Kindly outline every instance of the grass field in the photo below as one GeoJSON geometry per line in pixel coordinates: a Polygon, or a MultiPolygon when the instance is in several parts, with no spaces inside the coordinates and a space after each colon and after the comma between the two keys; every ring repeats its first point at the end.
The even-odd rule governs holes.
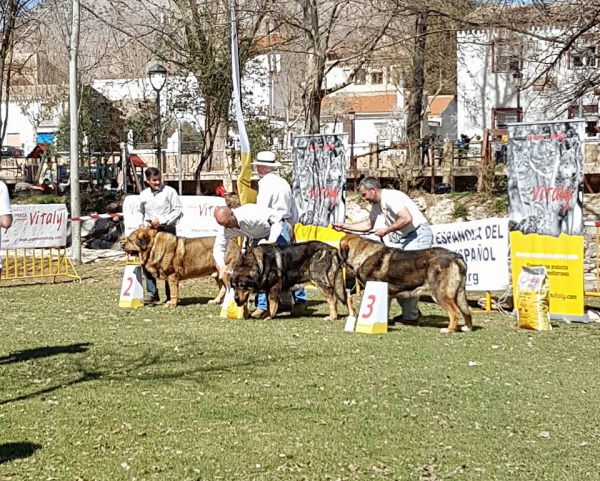
{"type": "MultiPolygon", "coordinates": [[[[230,321],[218,319],[218,307],[203,305],[215,291],[212,285],[200,282],[183,284],[183,306],[171,311],[159,307],[128,310],[118,308],[120,272],[111,277],[111,263],[81,268],[82,284],[0,285],[0,480],[443,480],[600,480],[599,348],[600,332],[597,324],[587,326],[559,324],[549,334],[519,330],[512,319],[495,314],[475,316],[476,332],[444,336],[437,329],[447,321],[440,310],[422,302],[421,308],[427,314],[421,327],[397,327],[385,335],[373,336],[343,333],[343,321],[326,323],[318,317],[269,321],[230,321]]],[[[316,298],[311,303],[312,312],[324,317],[327,305],[316,298]]]]}

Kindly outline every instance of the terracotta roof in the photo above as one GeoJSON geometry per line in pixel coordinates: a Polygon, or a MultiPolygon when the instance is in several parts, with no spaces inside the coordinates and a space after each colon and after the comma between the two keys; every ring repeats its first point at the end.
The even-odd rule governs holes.
{"type": "Polygon", "coordinates": [[[434,97],[429,101],[428,114],[432,116],[441,116],[446,109],[454,99],[454,96],[450,95],[439,95],[434,97]]]}
{"type": "Polygon", "coordinates": [[[259,38],[256,38],[254,44],[254,49],[260,51],[268,49],[279,46],[280,44],[284,43],[285,39],[283,35],[275,32],[276,33],[271,33],[259,38]]]}
{"type": "Polygon", "coordinates": [[[389,93],[365,94],[340,94],[327,97],[322,101],[323,110],[327,113],[339,113],[351,111],[358,113],[392,113],[397,107],[397,95],[394,91],[389,93]]]}

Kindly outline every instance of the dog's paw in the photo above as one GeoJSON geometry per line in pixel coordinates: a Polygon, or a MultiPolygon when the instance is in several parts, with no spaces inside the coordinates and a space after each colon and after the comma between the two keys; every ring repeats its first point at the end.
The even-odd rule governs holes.
{"type": "Polygon", "coordinates": [[[464,325],[462,326],[461,327],[461,331],[464,332],[471,332],[472,330],[473,329],[465,325],[464,325]]]}
{"type": "Polygon", "coordinates": [[[177,303],[171,300],[169,301],[168,301],[164,304],[164,308],[173,308],[177,306],[177,303]]]}
{"type": "Polygon", "coordinates": [[[222,304],[220,303],[222,302],[217,299],[212,299],[208,301],[207,304],[211,305],[220,304],[222,304]]]}
{"type": "Polygon", "coordinates": [[[329,316],[324,317],[324,321],[337,321],[338,319],[338,317],[332,317],[328,315],[329,316]]]}
{"type": "Polygon", "coordinates": [[[445,334],[449,334],[455,331],[452,331],[448,328],[441,328],[440,331],[440,333],[445,334]]]}

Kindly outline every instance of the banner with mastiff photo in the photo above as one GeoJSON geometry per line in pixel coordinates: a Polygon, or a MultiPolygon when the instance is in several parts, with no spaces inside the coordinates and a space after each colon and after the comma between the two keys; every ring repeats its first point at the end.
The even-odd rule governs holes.
{"type": "Polygon", "coordinates": [[[584,120],[569,120],[531,123],[508,124],[508,154],[507,161],[510,231],[513,289],[516,297],[517,280],[523,267],[546,266],[550,280],[550,312],[554,319],[584,320],[583,221],[583,200],[584,120]]]}
{"type": "Polygon", "coordinates": [[[13,223],[9,230],[2,229],[0,249],[58,248],[66,246],[68,212],[65,204],[43,204],[41,205],[12,205],[13,223]]]}
{"type": "Polygon", "coordinates": [[[345,221],[346,150],[348,138],[347,134],[319,134],[293,137],[293,168],[292,193],[297,207],[299,218],[299,223],[305,226],[317,226],[326,227],[334,223],[345,221]]]}
{"type": "Polygon", "coordinates": [[[433,246],[442,247],[460,253],[468,265],[466,289],[470,291],[504,291],[510,284],[508,264],[509,248],[508,219],[495,218],[447,224],[430,225],[434,235],[433,246]]]}
{"type": "MultiPolygon", "coordinates": [[[[179,220],[176,226],[176,232],[178,236],[190,238],[205,237],[211,237],[216,236],[219,227],[214,217],[214,211],[217,207],[226,205],[225,198],[214,196],[180,196],[183,207],[183,215],[179,220]]],[[[142,224],[143,220],[141,215],[138,210],[139,206],[139,195],[130,195],[125,198],[123,206],[124,230],[124,235],[128,236],[142,224]]]]}

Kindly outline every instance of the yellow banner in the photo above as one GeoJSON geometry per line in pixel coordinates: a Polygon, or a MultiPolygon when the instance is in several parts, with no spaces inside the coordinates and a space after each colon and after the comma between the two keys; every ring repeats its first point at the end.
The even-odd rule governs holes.
{"type": "Polygon", "coordinates": [[[257,191],[251,188],[251,156],[250,152],[241,152],[241,166],[239,175],[237,181],[238,194],[242,205],[249,203],[256,203],[257,195],[257,191]]]}
{"type": "Polygon", "coordinates": [[[311,225],[305,225],[298,223],[294,225],[294,233],[297,242],[304,242],[316,240],[326,243],[335,247],[339,247],[340,240],[346,235],[344,232],[335,231],[331,226],[326,227],[311,225]]]}
{"type": "Polygon", "coordinates": [[[550,313],[555,317],[576,318],[584,315],[584,248],[582,236],[572,236],[562,233],[558,238],[550,236],[531,234],[526,235],[519,231],[512,231],[510,235],[513,287],[514,298],[517,298],[516,292],[517,282],[522,266],[532,267],[539,266],[546,267],[550,281],[550,313]]]}

